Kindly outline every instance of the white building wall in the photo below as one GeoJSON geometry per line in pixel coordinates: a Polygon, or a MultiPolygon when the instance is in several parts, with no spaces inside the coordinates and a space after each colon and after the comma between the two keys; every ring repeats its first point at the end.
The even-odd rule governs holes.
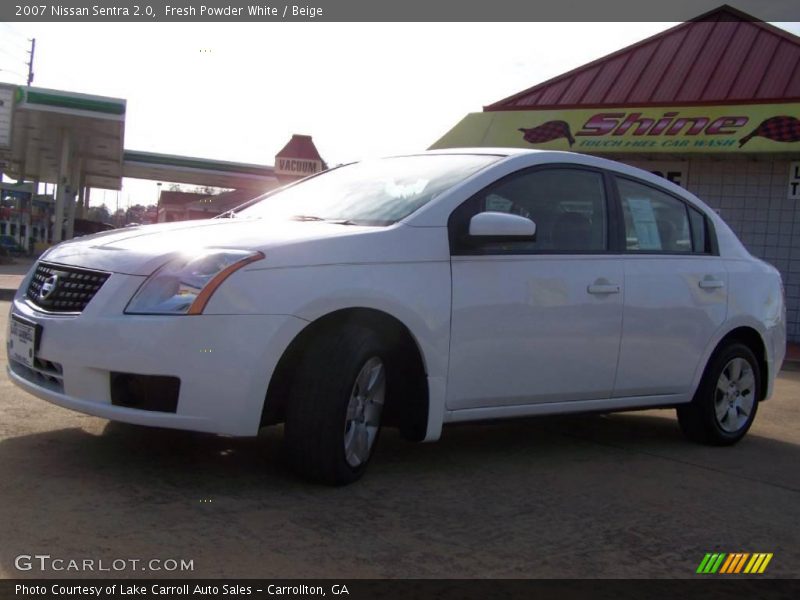
{"type": "Polygon", "coordinates": [[[752,254],[774,265],[781,272],[786,292],[787,312],[787,333],[790,341],[800,342],[800,201],[788,198],[791,159],[749,159],[742,157],[690,158],[689,165],[688,189],[718,211],[739,237],[752,254]]]}

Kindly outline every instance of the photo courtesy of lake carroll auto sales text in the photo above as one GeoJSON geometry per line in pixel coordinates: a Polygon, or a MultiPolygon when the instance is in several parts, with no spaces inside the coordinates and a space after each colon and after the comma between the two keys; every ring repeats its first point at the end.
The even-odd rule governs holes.
{"type": "Polygon", "coordinates": [[[800,26],[788,9],[754,0],[678,0],[668,7],[579,0],[571,7],[500,0],[493,6],[386,5],[343,0],[306,4],[184,3],[76,2],[0,7],[0,375],[0,598],[245,597],[451,598],[732,597],[779,598],[800,596],[800,52],[800,26]]]}
{"type": "Polygon", "coordinates": [[[347,584],[332,584],[326,587],[317,585],[298,584],[292,585],[266,584],[263,590],[252,585],[228,584],[217,585],[213,584],[157,584],[143,585],[132,583],[121,583],[86,585],[65,583],[32,585],[17,583],[15,587],[15,594],[28,597],[45,596],[68,596],[95,597],[99,598],[121,596],[129,597],[158,596],[165,597],[212,596],[248,596],[258,594],[265,594],[269,596],[325,596],[329,593],[333,596],[350,596],[347,584]]]}

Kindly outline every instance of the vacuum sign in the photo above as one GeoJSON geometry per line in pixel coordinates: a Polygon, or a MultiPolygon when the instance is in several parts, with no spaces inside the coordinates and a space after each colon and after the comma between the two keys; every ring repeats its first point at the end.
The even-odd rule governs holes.
{"type": "Polygon", "coordinates": [[[684,107],[657,107],[484,112],[470,114],[431,147],[436,148],[475,146],[505,146],[562,150],[592,153],[627,153],[668,152],[672,153],[719,152],[786,152],[800,149],[800,104],[684,107]]]}
{"type": "Polygon", "coordinates": [[[279,175],[306,176],[316,173],[322,170],[322,163],[318,160],[291,158],[276,157],[275,173],[279,175]]]}

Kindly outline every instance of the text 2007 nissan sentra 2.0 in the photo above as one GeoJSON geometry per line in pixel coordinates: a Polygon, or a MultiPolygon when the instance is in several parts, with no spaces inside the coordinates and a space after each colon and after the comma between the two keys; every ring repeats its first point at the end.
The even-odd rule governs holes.
{"type": "Polygon", "coordinates": [[[483,149],[426,153],[368,161],[336,168],[259,199],[217,219],[133,228],[74,240],[52,248],[34,265],[13,301],[8,336],[9,374],[15,383],[36,396],[85,413],[138,424],[247,436],[270,424],[285,422],[286,453],[298,473],[328,483],[350,483],[364,472],[382,425],[397,427],[409,440],[437,440],[444,423],[562,413],[675,407],[682,431],[692,440],[719,445],[736,443],[750,428],[761,400],[768,398],[785,353],[785,309],[779,272],[749,254],[722,219],[692,194],[647,172],[595,157],[558,152],[483,149]]]}

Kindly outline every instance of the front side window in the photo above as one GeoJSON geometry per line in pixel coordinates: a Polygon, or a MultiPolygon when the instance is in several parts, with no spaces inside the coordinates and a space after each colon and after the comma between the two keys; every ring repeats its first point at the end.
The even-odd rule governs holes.
{"type": "MultiPolygon", "coordinates": [[[[469,201],[467,206],[471,206],[468,217],[480,212],[489,211],[512,213],[531,219],[536,225],[536,235],[534,240],[503,242],[491,242],[480,245],[482,253],[580,253],[605,251],[607,247],[607,217],[603,178],[598,172],[572,168],[548,168],[534,170],[509,177],[491,186],[469,201]]],[[[463,222],[462,227],[467,228],[469,223],[463,222]]]]}
{"type": "Polygon", "coordinates": [[[327,221],[348,224],[384,226],[394,223],[408,216],[444,192],[476,172],[501,158],[493,155],[443,154],[432,154],[365,161],[337,168],[265,197],[256,203],[237,212],[236,217],[308,221],[327,221]]]}
{"type": "Polygon", "coordinates": [[[705,227],[705,219],[701,213],[689,207],[682,201],[655,188],[626,179],[618,178],[617,183],[624,220],[625,246],[628,251],[667,253],[702,253],[706,251],[705,227]]]}

